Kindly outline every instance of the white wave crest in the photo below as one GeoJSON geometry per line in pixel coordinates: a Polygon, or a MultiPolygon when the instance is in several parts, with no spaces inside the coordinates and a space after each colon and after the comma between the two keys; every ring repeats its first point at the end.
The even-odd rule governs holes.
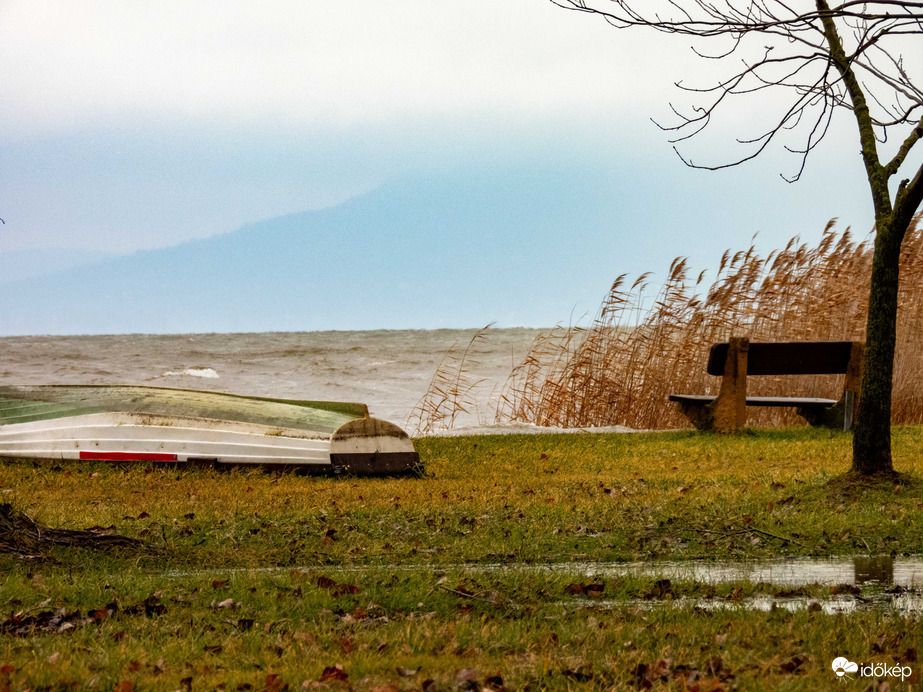
{"type": "Polygon", "coordinates": [[[209,379],[219,379],[219,374],[213,368],[192,367],[194,368],[187,368],[181,371],[168,371],[163,373],[162,377],[177,376],[184,376],[197,377],[209,379]]]}

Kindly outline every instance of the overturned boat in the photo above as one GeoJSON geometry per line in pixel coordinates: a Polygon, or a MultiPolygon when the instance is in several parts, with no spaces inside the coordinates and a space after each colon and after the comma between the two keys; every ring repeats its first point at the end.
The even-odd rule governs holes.
{"type": "Polygon", "coordinates": [[[370,475],[395,474],[419,471],[420,461],[409,436],[395,424],[369,417],[365,404],[277,399],[192,390],[128,385],[42,385],[34,386],[0,386],[0,457],[125,462],[221,467],[256,466],[313,473],[370,475]]]}

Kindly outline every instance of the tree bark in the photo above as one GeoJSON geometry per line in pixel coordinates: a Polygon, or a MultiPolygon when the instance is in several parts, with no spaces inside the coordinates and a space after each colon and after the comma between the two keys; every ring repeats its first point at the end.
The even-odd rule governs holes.
{"type": "Polygon", "coordinates": [[[880,220],[876,229],[867,320],[865,358],[860,401],[853,441],[852,471],[867,475],[879,473],[893,473],[891,449],[891,408],[898,300],[900,251],[905,229],[895,230],[889,221],[880,220]]]}

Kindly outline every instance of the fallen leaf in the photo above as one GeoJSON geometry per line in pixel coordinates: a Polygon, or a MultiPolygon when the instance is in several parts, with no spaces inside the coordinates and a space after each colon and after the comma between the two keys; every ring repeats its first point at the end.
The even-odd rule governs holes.
{"type": "Polygon", "coordinates": [[[484,682],[487,689],[498,691],[505,690],[502,676],[498,673],[486,677],[484,682]]]}
{"type": "Polygon", "coordinates": [[[593,674],[582,669],[578,670],[571,670],[569,669],[562,672],[565,677],[576,682],[581,683],[588,682],[592,680],[594,676],[593,674]]]}
{"type": "Polygon", "coordinates": [[[783,672],[792,673],[802,666],[808,660],[807,656],[799,654],[791,657],[780,664],[780,668],[783,672]]]}
{"type": "Polygon", "coordinates": [[[140,603],[125,609],[124,613],[132,615],[144,613],[146,616],[151,617],[154,615],[161,615],[167,613],[167,608],[161,602],[157,595],[153,594],[140,603]]]}
{"type": "Polygon", "coordinates": [[[340,649],[342,653],[347,654],[352,652],[356,650],[357,646],[353,640],[348,638],[342,638],[339,642],[340,649]]]}
{"type": "Polygon", "coordinates": [[[289,685],[283,681],[281,677],[277,674],[273,673],[267,675],[264,687],[262,692],[284,692],[289,689],[289,685]]]}
{"type": "Polygon", "coordinates": [[[325,576],[320,575],[314,580],[318,587],[327,589],[331,589],[337,585],[336,581],[325,576]]]}
{"type": "Polygon", "coordinates": [[[590,583],[586,584],[580,583],[570,583],[565,588],[565,592],[571,595],[601,596],[604,591],[604,584],[600,583],[590,583]]]}
{"type": "Polygon", "coordinates": [[[654,583],[651,587],[642,597],[647,600],[658,598],[662,598],[668,595],[672,595],[672,582],[668,579],[661,579],[654,582],[654,583]]]}
{"type": "Polygon", "coordinates": [[[878,639],[872,643],[871,648],[871,653],[884,653],[887,647],[887,635],[883,634],[878,637],[878,639]]]}
{"type": "Polygon", "coordinates": [[[338,665],[325,667],[319,679],[320,683],[329,680],[341,680],[343,681],[348,680],[348,675],[341,665],[337,664],[338,665]]]}

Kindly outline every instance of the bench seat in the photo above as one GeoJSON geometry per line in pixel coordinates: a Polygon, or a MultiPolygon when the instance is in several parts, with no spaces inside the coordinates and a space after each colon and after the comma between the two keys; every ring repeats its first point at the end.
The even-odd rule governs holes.
{"type": "MultiPolygon", "coordinates": [[[[833,399],[800,397],[746,397],[746,406],[775,407],[814,407],[823,408],[835,406],[839,402],[833,399]]],[[[718,397],[714,395],[675,395],[669,395],[669,401],[694,405],[703,405],[715,401],[718,397]]]]}
{"type": "Polygon", "coordinates": [[[710,350],[706,373],[722,377],[719,394],[713,395],[670,394],[669,400],[679,404],[682,412],[697,429],[725,433],[739,430],[746,426],[746,407],[793,407],[810,425],[851,430],[860,395],[864,344],[860,342],[810,342],[750,343],[748,337],[733,337],[726,343],[714,344],[710,350]],[[824,398],[772,396],[747,396],[747,376],[770,375],[836,375],[845,375],[842,397],[838,400],[824,398]]]}

